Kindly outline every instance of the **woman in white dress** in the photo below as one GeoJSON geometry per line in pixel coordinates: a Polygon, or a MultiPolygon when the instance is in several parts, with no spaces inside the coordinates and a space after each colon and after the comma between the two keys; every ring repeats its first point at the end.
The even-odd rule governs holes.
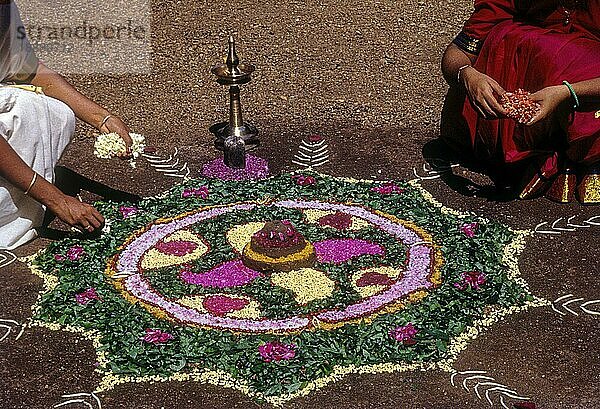
{"type": "Polygon", "coordinates": [[[132,142],[127,127],[122,120],[80,93],[63,78],[38,60],[22,29],[23,25],[15,1],[0,0],[0,249],[12,249],[36,237],[36,228],[41,226],[46,209],[71,226],[92,233],[104,224],[103,216],[93,207],[65,194],[54,185],[54,169],[64,150],[73,137],[76,117],[104,132],[116,132],[122,137],[129,151],[132,142]],[[14,87],[8,84],[31,84],[34,91],[14,87]]]}

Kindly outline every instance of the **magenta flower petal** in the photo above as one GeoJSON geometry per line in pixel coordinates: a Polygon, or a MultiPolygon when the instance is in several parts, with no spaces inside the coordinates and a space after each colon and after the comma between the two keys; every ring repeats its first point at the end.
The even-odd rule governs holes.
{"type": "Polygon", "coordinates": [[[78,304],[83,305],[85,305],[94,300],[101,300],[101,299],[94,288],[90,288],[82,292],[75,295],[75,298],[78,304]]]}
{"type": "Polygon", "coordinates": [[[302,186],[310,186],[315,184],[316,183],[316,179],[312,176],[298,175],[293,175],[292,178],[296,183],[297,185],[302,186]]]}
{"type": "Polygon", "coordinates": [[[388,195],[396,193],[397,194],[403,193],[405,190],[396,185],[392,183],[386,183],[386,184],[371,188],[371,191],[378,193],[382,195],[388,195]]]}
{"type": "Polygon", "coordinates": [[[389,331],[389,336],[399,342],[401,342],[405,345],[413,345],[417,342],[414,339],[418,331],[412,323],[408,323],[408,324],[404,326],[400,326],[393,329],[389,331]]]}
{"type": "Polygon", "coordinates": [[[186,241],[182,240],[180,241],[168,241],[170,242],[159,241],[155,246],[156,249],[162,253],[170,255],[178,256],[180,257],[191,253],[198,248],[198,244],[194,242],[186,241]]]}
{"type": "Polygon", "coordinates": [[[484,273],[476,271],[472,271],[466,272],[461,273],[461,281],[454,283],[454,287],[455,287],[461,290],[464,290],[470,287],[475,290],[478,290],[486,281],[486,276],[484,273]]]}
{"type": "Polygon", "coordinates": [[[138,208],[134,206],[119,206],[119,211],[124,219],[126,219],[135,215],[139,212],[138,208]]]}
{"type": "Polygon", "coordinates": [[[478,230],[479,224],[476,222],[472,222],[474,223],[469,223],[465,224],[460,227],[461,232],[467,236],[467,237],[472,238],[475,236],[478,230]]]}
{"type": "Polygon", "coordinates": [[[264,344],[258,347],[259,353],[265,362],[279,361],[284,360],[288,360],[293,359],[296,355],[296,345],[292,344],[284,344],[277,341],[272,341],[264,344]]]}
{"type": "Polygon", "coordinates": [[[243,264],[241,260],[234,260],[222,264],[204,273],[195,273],[186,269],[180,273],[181,280],[188,284],[198,285],[208,287],[226,288],[243,286],[251,282],[262,275],[260,272],[250,269],[243,264]]]}
{"type": "Polygon", "coordinates": [[[209,195],[209,192],[207,186],[202,186],[198,188],[193,188],[185,189],[182,193],[182,197],[184,198],[195,197],[199,197],[203,199],[207,199],[209,195]]]}
{"type": "Polygon", "coordinates": [[[173,335],[158,329],[153,329],[149,328],[145,330],[145,335],[142,339],[144,342],[151,343],[156,345],[165,343],[174,338],[173,335]]]}
{"type": "Polygon", "coordinates": [[[318,261],[318,262],[340,264],[342,263],[363,255],[379,255],[383,256],[385,252],[384,248],[378,244],[359,239],[329,239],[314,244],[318,261]]]}
{"type": "Polygon", "coordinates": [[[71,261],[78,261],[84,254],[85,256],[85,251],[82,246],[76,245],[67,250],[66,257],[67,258],[71,261]]]}

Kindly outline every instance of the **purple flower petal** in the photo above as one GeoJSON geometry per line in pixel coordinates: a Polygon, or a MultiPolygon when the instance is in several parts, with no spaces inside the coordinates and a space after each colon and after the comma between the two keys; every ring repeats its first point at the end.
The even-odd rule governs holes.
{"type": "Polygon", "coordinates": [[[385,250],[381,245],[363,240],[359,239],[329,239],[314,244],[318,261],[318,262],[340,264],[363,255],[385,255],[385,250]]]}
{"type": "Polygon", "coordinates": [[[267,160],[251,155],[246,155],[246,165],[245,169],[234,169],[227,167],[224,163],[223,158],[216,159],[204,165],[201,173],[204,177],[216,179],[241,181],[242,180],[256,180],[263,179],[269,176],[269,169],[267,160]]]}
{"type": "Polygon", "coordinates": [[[139,212],[139,208],[132,206],[119,206],[119,211],[124,219],[126,219],[135,215],[139,212]]]}

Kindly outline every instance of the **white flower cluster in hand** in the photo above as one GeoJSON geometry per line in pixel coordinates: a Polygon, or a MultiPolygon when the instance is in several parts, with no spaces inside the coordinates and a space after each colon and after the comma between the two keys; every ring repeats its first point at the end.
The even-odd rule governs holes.
{"type": "MultiPolygon", "coordinates": [[[[94,147],[94,153],[96,157],[103,159],[110,159],[126,152],[126,146],[124,140],[116,133],[110,133],[106,134],[102,134],[97,137],[94,147]]],[[[143,153],[145,146],[145,139],[143,135],[134,133],[130,133],[133,143],[131,149],[132,157],[130,160],[130,165],[135,168],[135,160],[143,153]]]]}

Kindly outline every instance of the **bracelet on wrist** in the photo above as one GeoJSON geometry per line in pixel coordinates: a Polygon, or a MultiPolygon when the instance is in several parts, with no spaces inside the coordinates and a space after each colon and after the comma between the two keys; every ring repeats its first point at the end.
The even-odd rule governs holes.
{"type": "Polygon", "coordinates": [[[99,126],[98,125],[98,130],[100,130],[107,122],[110,118],[115,117],[111,114],[108,114],[101,122],[99,126]]]}
{"type": "Polygon", "coordinates": [[[578,97],[572,85],[567,81],[563,81],[562,84],[566,86],[569,90],[571,98],[573,102],[573,110],[576,111],[580,108],[580,102],[578,97]]]}
{"type": "Polygon", "coordinates": [[[37,180],[38,175],[37,172],[34,172],[32,179],[28,187],[24,192],[24,195],[28,195],[30,191],[33,187],[35,184],[37,180]]]}
{"type": "Polygon", "coordinates": [[[461,82],[461,75],[462,71],[466,69],[467,68],[472,67],[471,64],[467,64],[460,67],[457,72],[457,82],[460,86],[461,82]]]}

